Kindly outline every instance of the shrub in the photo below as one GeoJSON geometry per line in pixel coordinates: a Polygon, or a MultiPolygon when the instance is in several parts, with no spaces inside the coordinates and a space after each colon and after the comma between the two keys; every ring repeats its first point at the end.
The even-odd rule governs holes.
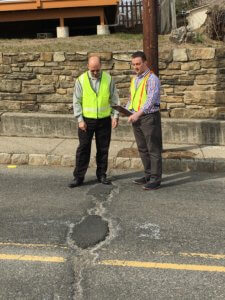
{"type": "Polygon", "coordinates": [[[206,23],[206,32],[209,36],[211,39],[216,40],[225,41],[225,5],[213,5],[209,10],[207,14],[208,14],[207,20],[206,23]]]}

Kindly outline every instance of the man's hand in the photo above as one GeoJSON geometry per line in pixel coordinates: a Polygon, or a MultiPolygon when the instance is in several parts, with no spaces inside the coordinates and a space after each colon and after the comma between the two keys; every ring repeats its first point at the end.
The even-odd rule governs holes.
{"type": "Polygon", "coordinates": [[[118,119],[116,118],[112,118],[112,128],[115,129],[118,125],[118,119]]]}
{"type": "Polygon", "coordinates": [[[79,128],[84,131],[86,132],[87,128],[87,124],[83,121],[82,121],[78,123],[79,128]]]}
{"type": "Polygon", "coordinates": [[[128,122],[131,123],[136,122],[143,113],[141,110],[139,111],[134,113],[128,117],[128,122]]]}

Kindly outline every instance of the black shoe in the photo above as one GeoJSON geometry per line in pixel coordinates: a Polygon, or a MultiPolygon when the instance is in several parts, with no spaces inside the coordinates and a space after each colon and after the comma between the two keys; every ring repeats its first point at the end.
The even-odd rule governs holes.
{"type": "Polygon", "coordinates": [[[159,181],[150,181],[144,185],[143,188],[145,190],[155,190],[160,188],[161,184],[161,182],[159,181]]]}
{"type": "Polygon", "coordinates": [[[106,175],[102,175],[102,176],[97,177],[98,182],[103,184],[107,185],[111,184],[110,178],[109,180],[106,175]]]}
{"type": "Polygon", "coordinates": [[[133,179],[133,183],[140,185],[144,185],[145,184],[150,180],[150,176],[148,177],[144,177],[138,178],[134,180],[133,179]]]}
{"type": "Polygon", "coordinates": [[[68,187],[73,188],[80,186],[83,184],[83,179],[79,178],[74,178],[68,185],[68,187]]]}

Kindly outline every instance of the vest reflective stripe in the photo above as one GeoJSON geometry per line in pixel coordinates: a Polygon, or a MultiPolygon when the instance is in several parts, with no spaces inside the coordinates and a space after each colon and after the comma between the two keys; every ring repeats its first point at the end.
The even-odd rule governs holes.
{"type": "Polygon", "coordinates": [[[129,107],[130,110],[133,110],[132,109],[136,111],[140,110],[140,108],[142,108],[147,99],[146,84],[150,74],[148,73],[141,81],[137,89],[136,90],[135,83],[135,78],[132,79],[130,88],[131,100],[129,107]]]}
{"type": "MultiPolygon", "coordinates": [[[[108,106],[104,107],[100,107],[98,110],[98,112],[102,112],[106,111],[107,108],[108,110],[108,106]]],[[[93,112],[97,109],[96,108],[92,109],[94,108],[85,108],[85,111],[88,112],[93,112]]]]}
{"type": "Polygon", "coordinates": [[[88,76],[88,72],[86,72],[80,76],[79,79],[83,91],[82,98],[82,112],[84,117],[97,119],[98,118],[103,118],[107,117],[111,115],[111,108],[109,98],[110,100],[110,90],[111,76],[105,72],[102,72],[101,79],[101,80],[98,93],[95,92],[92,87],[88,76]]]}

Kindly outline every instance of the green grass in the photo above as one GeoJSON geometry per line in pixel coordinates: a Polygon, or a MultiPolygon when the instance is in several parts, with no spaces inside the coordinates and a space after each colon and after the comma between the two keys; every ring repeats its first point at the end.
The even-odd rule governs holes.
{"type": "MultiPolygon", "coordinates": [[[[48,39],[4,39],[0,40],[0,52],[7,53],[32,52],[53,52],[57,51],[74,52],[78,51],[89,52],[105,52],[118,51],[141,50],[143,46],[143,34],[118,33],[102,36],[93,35],[87,36],[80,36],[72,37],[61,39],[54,38],[48,39]]],[[[200,47],[212,45],[213,46],[218,46],[214,42],[213,44],[207,40],[201,35],[198,36],[198,40],[195,45],[191,44],[187,44],[175,45],[169,41],[169,35],[159,35],[159,48],[167,49],[171,49],[181,47],[200,47]]],[[[221,46],[221,42],[219,46],[222,47],[221,46]]]]}
{"type": "Polygon", "coordinates": [[[62,39],[53,38],[49,39],[4,39],[0,40],[0,52],[15,52],[48,51],[67,51],[71,52],[80,51],[111,51],[124,50],[124,51],[142,48],[142,34],[112,34],[107,36],[98,36],[96,35],[71,37],[62,39]]]}
{"type": "Polygon", "coordinates": [[[204,41],[204,38],[202,34],[201,33],[197,33],[195,41],[197,43],[202,43],[203,45],[204,41]]]}
{"type": "Polygon", "coordinates": [[[117,33],[113,35],[115,36],[113,37],[115,37],[122,40],[143,40],[143,34],[137,34],[121,33],[117,33]]]}

